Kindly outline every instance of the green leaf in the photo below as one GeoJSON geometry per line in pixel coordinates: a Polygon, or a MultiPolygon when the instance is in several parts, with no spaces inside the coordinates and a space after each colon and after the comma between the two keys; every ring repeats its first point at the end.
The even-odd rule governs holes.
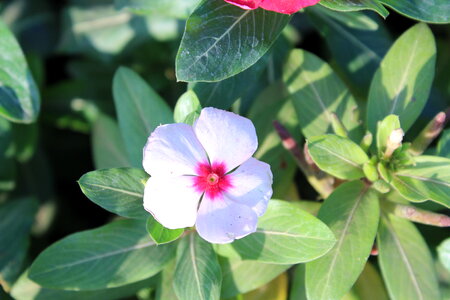
{"type": "Polygon", "coordinates": [[[378,272],[374,266],[367,261],[363,271],[353,287],[352,290],[353,293],[362,300],[389,300],[387,293],[381,278],[378,272]]]}
{"type": "Polygon", "coordinates": [[[39,92],[20,46],[14,36],[5,24],[0,21],[0,115],[11,121],[21,123],[31,123],[35,121],[39,113],[40,107],[40,101],[39,92]]]}
{"type": "Polygon", "coordinates": [[[333,132],[331,123],[332,119],[331,114],[335,113],[342,122],[349,133],[350,138],[357,140],[362,137],[362,133],[359,121],[359,115],[356,102],[348,90],[339,78],[333,71],[330,66],[313,54],[300,49],[296,49],[291,52],[286,62],[283,79],[291,95],[303,134],[308,138],[315,136],[333,132]]]}
{"type": "Polygon", "coordinates": [[[29,277],[43,287],[70,290],[92,290],[122,286],[148,278],[159,272],[174,255],[174,247],[170,245],[156,245],[150,238],[145,229],[145,221],[137,220],[120,220],[96,229],[75,233],[55,243],[41,253],[34,262],[30,269],[29,277]]]}
{"type": "Polygon", "coordinates": [[[377,126],[376,139],[376,143],[379,155],[385,152],[386,150],[387,143],[391,134],[394,130],[402,128],[401,127],[399,117],[396,115],[387,115],[383,120],[378,122],[377,126]]]}
{"type": "Polygon", "coordinates": [[[450,129],[446,129],[448,130],[444,130],[438,142],[436,152],[437,152],[436,155],[448,158],[450,158],[450,129]]]}
{"type": "Polygon", "coordinates": [[[366,153],[356,144],[349,139],[334,135],[329,134],[308,139],[308,150],[314,162],[324,171],[338,178],[351,180],[364,177],[363,166],[369,159],[366,153]]]}
{"type": "Polygon", "coordinates": [[[183,94],[178,100],[175,106],[174,113],[174,120],[178,123],[185,122],[193,113],[199,115],[202,107],[198,98],[194,91],[189,90],[183,94]]]}
{"type": "Polygon", "coordinates": [[[201,3],[195,10],[187,21],[185,32],[176,59],[176,73],[178,81],[219,81],[225,79],[241,72],[257,62],[267,51],[290,20],[291,16],[268,11],[262,9],[250,10],[244,10],[236,6],[226,3],[222,0],[209,0],[201,3]]]}
{"type": "Polygon", "coordinates": [[[290,265],[267,264],[256,261],[235,259],[228,259],[222,258],[221,262],[223,278],[221,297],[227,299],[235,296],[239,294],[242,294],[255,289],[266,284],[288,269],[290,265]]]}
{"type": "Polygon", "coordinates": [[[360,0],[356,1],[350,0],[323,0],[319,2],[323,6],[333,10],[342,11],[346,12],[363,10],[368,9],[375,11],[383,17],[386,18],[389,13],[386,8],[381,5],[378,0],[360,0]]]}
{"type": "Polygon", "coordinates": [[[100,114],[95,122],[94,122],[92,130],[91,142],[94,162],[97,169],[103,169],[123,167],[129,167],[130,165],[125,147],[119,128],[115,120],[104,114],[100,114]]]}
{"type": "Polygon", "coordinates": [[[391,40],[388,32],[383,23],[360,12],[349,12],[344,14],[336,12],[316,6],[312,6],[306,10],[308,17],[312,20],[312,24],[316,27],[327,43],[329,49],[340,68],[350,80],[352,87],[358,91],[366,99],[372,78],[382,59],[388,50],[391,44],[391,40]]]}
{"type": "Polygon", "coordinates": [[[130,69],[121,66],[115,73],[113,83],[113,92],[115,105],[117,112],[119,124],[128,154],[133,167],[142,167],[142,150],[150,134],[158,125],[162,124],[173,123],[173,115],[169,107],[160,96],[155,93],[140,76],[130,69]]]}
{"type": "Polygon", "coordinates": [[[306,293],[305,278],[305,269],[306,265],[304,264],[298,264],[295,268],[293,279],[291,284],[289,300],[308,300],[306,293]]]}
{"type": "Polygon", "coordinates": [[[420,156],[415,158],[416,164],[405,168],[403,168],[392,174],[392,179],[391,183],[397,190],[400,194],[409,200],[415,202],[421,202],[427,200],[432,200],[450,208],[450,159],[436,156],[420,156]]]}
{"type": "Polygon", "coordinates": [[[273,121],[277,120],[289,130],[295,140],[301,140],[301,132],[298,125],[298,119],[285,87],[280,81],[267,87],[256,99],[249,112],[248,116],[254,123],[258,138],[259,146],[254,156],[270,165],[273,176],[273,198],[284,198],[290,186],[298,168],[290,153],[284,148],[278,135],[273,126],[273,121]]]}
{"type": "Polygon", "coordinates": [[[218,82],[194,82],[189,84],[189,88],[193,90],[198,96],[203,107],[207,107],[210,106],[222,109],[229,109],[233,103],[242,98],[254,84],[258,82],[267,64],[268,59],[268,54],[266,54],[257,62],[246,70],[233,76],[218,82]]]}
{"type": "Polygon", "coordinates": [[[417,1],[412,2],[409,0],[378,0],[381,2],[390,7],[401,14],[420,21],[432,23],[450,23],[450,7],[447,0],[439,0],[417,1]]]}
{"type": "Polygon", "coordinates": [[[216,250],[220,254],[226,256],[238,256],[242,259],[256,260],[262,262],[280,264],[293,264],[310,261],[322,256],[332,248],[336,241],[332,233],[325,224],[313,216],[300,209],[295,205],[285,201],[274,200],[270,200],[267,211],[259,220],[256,232],[244,238],[237,240],[230,245],[218,245],[216,250]]]}
{"type": "Polygon", "coordinates": [[[450,238],[446,238],[437,248],[439,259],[443,266],[450,272],[450,238]]]}
{"type": "Polygon", "coordinates": [[[337,239],[335,246],[324,256],[306,265],[306,284],[308,299],[339,300],[350,290],[363,270],[372,248],[377,230],[380,211],[376,193],[360,181],[352,181],[341,185],[327,198],[319,211],[318,218],[324,222],[333,232],[337,239]]]}
{"type": "Polygon", "coordinates": [[[38,126],[35,122],[34,124],[12,124],[13,142],[12,148],[13,148],[14,155],[19,162],[23,163],[29,161],[34,154],[36,150],[38,142],[38,126]]]}
{"type": "Polygon", "coordinates": [[[28,250],[29,242],[29,235],[38,207],[37,201],[32,198],[21,198],[10,200],[0,205],[0,278],[4,283],[10,284],[15,281],[20,272],[28,250]]]}
{"type": "Polygon", "coordinates": [[[128,11],[118,11],[110,1],[104,1],[93,5],[70,5],[65,8],[62,15],[61,37],[58,50],[67,54],[77,54],[82,53],[107,62],[112,60],[114,56],[120,55],[125,49],[129,50],[145,41],[149,41],[152,37],[157,40],[164,41],[172,40],[179,37],[179,26],[176,19],[168,18],[160,15],[156,16],[137,16],[128,11]]]}
{"type": "Polygon", "coordinates": [[[214,251],[212,245],[202,239],[196,233],[192,233],[180,241],[177,251],[177,260],[173,284],[175,292],[178,298],[182,300],[216,300],[220,299],[220,292],[222,280],[221,269],[214,251]]]}
{"type": "Polygon", "coordinates": [[[150,216],[147,220],[146,228],[150,236],[157,245],[162,244],[169,243],[177,239],[183,234],[184,230],[185,229],[173,229],[175,230],[169,229],[164,227],[152,217],[150,216]]]}
{"type": "Polygon", "coordinates": [[[176,264],[176,260],[174,258],[162,271],[159,276],[158,284],[156,290],[155,296],[155,300],[164,300],[168,299],[173,300],[178,300],[173,287],[173,281],[176,264]]]}
{"type": "Polygon", "coordinates": [[[174,0],[170,1],[162,0],[115,0],[115,5],[117,9],[125,9],[130,11],[134,13],[143,14],[150,14],[161,15],[185,19],[189,16],[199,2],[199,0],[174,0]]]}
{"type": "Polygon", "coordinates": [[[379,251],[379,262],[384,280],[388,290],[391,300],[402,300],[406,299],[411,300],[436,300],[441,299],[439,295],[439,288],[431,256],[426,244],[419,232],[411,222],[392,215],[382,216],[378,234],[377,243],[379,251]]]}
{"type": "Polygon", "coordinates": [[[420,114],[428,98],[433,80],[435,70],[436,50],[435,41],[432,33],[426,24],[417,24],[403,34],[393,45],[383,60],[380,67],[375,74],[370,87],[367,114],[367,126],[372,133],[375,133],[377,122],[383,119],[388,115],[393,114],[398,115],[404,131],[408,130],[420,114]]]}
{"type": "Polygon", "coordinates": [[[10,122],[5,119],[0,117],[0,174],[0,191],[8,191],[13,190],[15,186],[16,172],[16,166],[14,160],[10,157],[11,155],[10,151],[13,144],[12,126],[10,122]]]}
{"type": "Polygon", "coordinates": [[[80,178],[78,182],[83,192],[89,199],[103,208],[118,215],[129,218],[134,218],[145,219],[150,215],[143,209],[143,197],[145,185],[149,177],[143,170],[128,168],[119,168],[115,169],[108,169],[93,171],[85,174],[80,178]]]}
{"type": "Polygon", "coordinates": [[[107,300],[124,299],[132,296],[142,289],[155,286],[155,277],[120,287],[89,291],[73,291],[59,290],[43,288],[28,278],[28,272],[25,272],[14,285],[10,294],[17,300],[81,300],[107,300]]]}

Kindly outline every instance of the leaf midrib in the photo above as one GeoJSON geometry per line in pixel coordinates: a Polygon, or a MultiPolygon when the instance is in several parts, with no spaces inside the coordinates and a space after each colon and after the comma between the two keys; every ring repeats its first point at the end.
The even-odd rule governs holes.
{"type": "Polygon", "coordinates": [[[431,178],[419,176],[407,174],[397,174],[397,177],[401,176],[419,180],[422,181],[429,182],[440,185],[450,188],[450,183],[449,183],[431,178]]]}
{"type": "Polygon", "coordinates": [[[208,55],[209,51],[211,51],[226,35],[230,33],[233,28],[246,16],[252,11],[250,10],[246,10],[240,17],[236,19],[226,31],[218,38],[215,41],[208,49],[196,58],[192,64],[186,69],[186,72],[192,68],[201,58],[208,55]]]}
{"type": "Polygon", "coordinates": [[[348,159],[335,152],[333,152],[327,148],[322,146],[321,145],[316,143],[314,146],[319,148],[344,161],[361,170],[362,170],[361,166],[355,162],[348,159]]]}
{"type": "MultiPolygon", "coordinates": [[[[357,200],[356,200],[354,205],[351,210],[347,220],[344,226],[344,228],[336,246],[333,257],[330,265],[329,270],[334,270],[334,267],[336,263],[338,255],[339,252],[340,254],[340,249],[346,236],[349,229],[350,224],[354,217],[356,211],[360,204],[362,200],[364,195],[367,193],[368,189],[364,188],[358,196],[357,200]]],[[[324,286],[327,287],[331,278],[332,271],[331,272],[327,272],[326,281],[324,286]]],[[[324,293],[326,290],[324,287],[322,290],[324,293]]],[[[320,299],[324,299],[321,296],[320,299]]]]}
{"type": "Polygon", "coordinates": [[[134,192],[123,189],[116,188],[108,186],[97,184],[86,182],[82,185],[89,186],[98,187],[104,189],[118,192],[130,195],[135,197],[142,198],[143,198],[144,195],[139,193],[134,192]]]}
{"type": "Polygon", "coordinates": [[[260,229],[258,229],[254,232],[257,233],[271,235],[275,235],[291,237],[308,239],[312,239],[326,241],[332,241],[333,239],[322,238],[318,237],[308,236],[298,234],[294,234],[287,232],[272,231],[268,230],[260,229]]]}
{"type": "Polygon", "coordinates": [[[399,251],[401,257],[403,261],[404,262],[413,284],[417,294],[421,300],[424,300],[418,281],[415,275],[405,251],[400,241],[397,236],[395,231],[387,218],[384,218],[385,221],[388,228],[399,251]]]}
{"type": "Polygon", "coordinates": [[[191,233],[189,246],[190,250],[190,257],[192,262],[193,268],[196,284],[201,300],[205,300],[200,284],[200,282],[197,265],[196,262],[196,253],[194,243],[194,235],[192,234],[191,233]]]}

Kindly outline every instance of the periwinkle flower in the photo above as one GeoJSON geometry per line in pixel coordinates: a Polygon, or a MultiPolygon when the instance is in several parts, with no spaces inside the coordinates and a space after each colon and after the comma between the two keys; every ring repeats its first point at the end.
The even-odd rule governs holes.
{"type": "Polygon", "coordinates": [[[144,195],[144,208],[153,215],[155,219],[168,229],[175,229],[196,226],[197,231],[202,238],[212,243],[229,243],[256,231],[258,217],[262,216],[272,195],[272,175],[269,165],[252,157],[257,147],[257,138],[254,126],[250,120],[230,112],[213,108],[204,108],[193,126],[181,123],[158,126],[150,136],[144,148],[143,167],[151,176],[146,184],[144,195]]]}
{"type": "Polygon", "coordinates": [[[285,14],[292,14],[298,11],[302,8],[313,5],[317,4],[320,0],[224,0],[227,2],[245,9],[252,9],[261,8],[267,10],[285,14]]]}

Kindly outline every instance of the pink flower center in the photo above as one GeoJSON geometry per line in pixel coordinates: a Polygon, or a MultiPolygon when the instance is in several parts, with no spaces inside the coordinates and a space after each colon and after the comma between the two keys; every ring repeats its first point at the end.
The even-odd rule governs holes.
{"type": "Polygon", "coordinates": [[[230,176],[226,174],[226,168],[224,163],[214,163],[211,165],[208,163],[199,163],[196,168],[197,176],[193,176],[194,183],[194,187],[197,191],[205,194],[210,200],[221,199],[222,193],[227,191],[232,185],[230,176]]]}

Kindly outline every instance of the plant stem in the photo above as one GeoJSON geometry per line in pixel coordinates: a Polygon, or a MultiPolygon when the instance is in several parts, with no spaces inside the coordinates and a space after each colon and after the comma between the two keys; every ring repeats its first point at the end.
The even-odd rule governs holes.
{"type": "Polygon", "coordinates": [[[408,150],[411,154],[416,156],[422,154],[436,137],[440,134],[443,129],[445,124],[448,117],[445,112],[440,112],[434,117],[420,133],[413,142],[408,150]]]}
{"type": "Polygon", "coordinates": [[[279,136],[285,149],[289,151],[296,162],[298,166],[305,175],[308,181],[324,199],[334,190],[334,178],[321,171],[315,164],[310,157],[306,146],[303,152],[295,140],[291,135],[287,129],[279,122],[275,120],[273,121],[273,125],[279,136]]]}
{"type": "Polygon", "coordinates": [[[415,207],[396,203],[388,201],[385,201],[385,207],[387,211],[399,217],[407,219],[412,221],[418,223],[440,227],[450,227],[450,217],[446,215],[432,212],[420,209],[415,207]]]}

